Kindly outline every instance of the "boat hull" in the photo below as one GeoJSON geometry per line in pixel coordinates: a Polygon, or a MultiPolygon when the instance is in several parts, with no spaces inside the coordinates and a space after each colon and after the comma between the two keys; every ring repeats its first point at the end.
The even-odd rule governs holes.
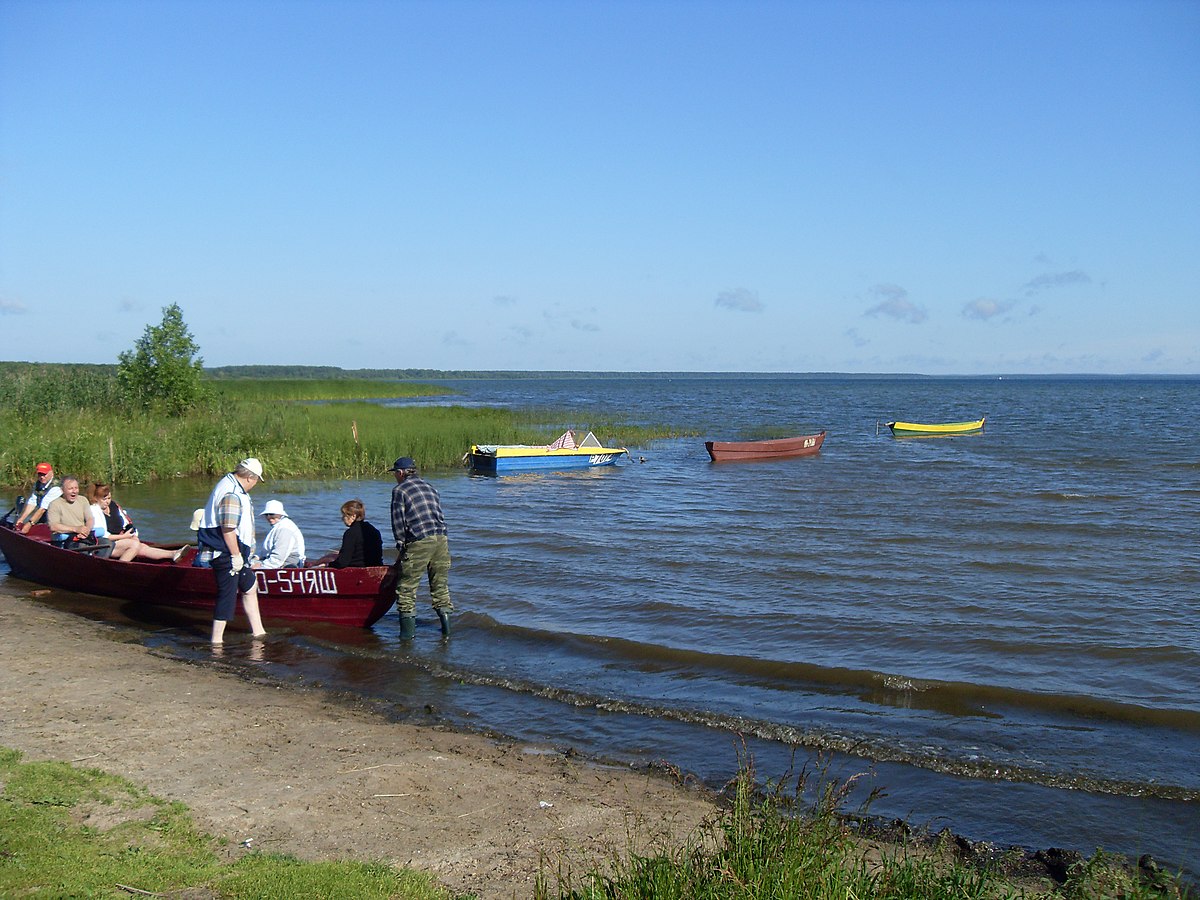
{"type": "Polygon", "coordinates": [[[886,423],[894,436],[930,436],[968,434],[981,432],[985,428],[986,417],[980,419],[964,422],[931,424],[903,422],[898,421],[886,423]]]}
{"type": "Polygon", "coordinates": [[[709,441],[704,444],[713,462],[724,462],[728,461],[782,459],[815,455],[819,452],[827,433],[822,431],[816,434],[769,440],[740,442],[725,442],[709,441]]]}
{"type": "Polygon", "coordinates": [[[627,452],[622,448],[584,448],[565,450],[550,450],[536,447],[524,448],[503,447],[485,450],[473,445],[469,455],[469,463],[472,471],[488,474],[503,474],[534,471],[558,471],[615,465],[618,458],[627,452]]]}
{"type": "MultiPolygon", "coordinates": [[[[212,612],[216,600],[212,569],[192,567],[187,561],[194,553],[191,549],[179,564],[168,561],[120,561],[51,546],[47,527],[39,524],[25,536],[5,524],[0,525],[0,547],[14,576],[52,587],[152,605],[212,612]]],[[[256,569],[260,610],[264,619],[312,621],[355,627],[370,627],[386,613],[395,600],[395,573],[389,566],[336,569],[321,568],[256,569]]]]}

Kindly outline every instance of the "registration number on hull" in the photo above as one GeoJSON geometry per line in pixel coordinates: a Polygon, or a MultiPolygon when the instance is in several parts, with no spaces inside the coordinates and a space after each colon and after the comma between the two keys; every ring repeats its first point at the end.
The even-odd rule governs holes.
{"type": "Polygon", "coordinates": [[[258,592],[264,594],[337,595],[336,575],[334,571],[326,568],[309,568],[307,569],[284,569],[268,570],[260,569],[255,572],[258,592]]]}

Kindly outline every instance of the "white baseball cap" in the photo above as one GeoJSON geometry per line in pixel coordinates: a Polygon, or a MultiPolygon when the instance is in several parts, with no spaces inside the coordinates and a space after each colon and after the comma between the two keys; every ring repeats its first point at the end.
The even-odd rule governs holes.
{"type": "Polygon", "coordinates": [[[242,460],[239,464],[240,467],[243,467],[255,475],[259,481],[266,481],[263,477],[263,466],[257,458],[251,457],[242,460]]]}
{"type": "Polygon", "coordinates": [[[287,516],[283,504],[277,500],[270,500],[265,503],[261,516],[273,515],[287,516]]]}

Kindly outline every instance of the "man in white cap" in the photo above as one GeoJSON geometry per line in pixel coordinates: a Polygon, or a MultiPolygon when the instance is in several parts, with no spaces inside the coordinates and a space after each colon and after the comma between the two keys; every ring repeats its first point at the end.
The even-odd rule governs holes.
{"type": "Polygon", "coordinates": [[[249,491],[263,479],[263,469],[259,459],[251,457],[240,462],[235,470],[218,481],[207,502],[198,532],[200,566],[207,562],[213,570],[217,589],[211,640],[214,645],[222,644],[226,624],[235,612],[237,596],[241,592],[243,606],[254,637],[266,636],[259,610],[255,575],[249,561],[255,546],[254,511],[249,491]]]}
{"type": "Polygon", "coordinates": [[[263,550],[265,555],[260,564],[261,569],[276,569],[284,567],[303,567],[305,559],[305,544],[303,536],[298,526],[287,514],[282,503],[277,500],[271,500],[266,503],[262,514],[272,527],[264,539],[263,550]]]}

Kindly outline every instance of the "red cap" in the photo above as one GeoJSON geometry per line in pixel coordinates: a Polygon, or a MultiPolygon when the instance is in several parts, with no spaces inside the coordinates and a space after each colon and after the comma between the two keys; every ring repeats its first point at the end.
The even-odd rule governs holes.
{"type": "Polygon", "coordinates": [[[50,474],[53,470],[52,465],[47,462],[42,462],[37,465],[36,470],[38,474],[50,474]]]}

